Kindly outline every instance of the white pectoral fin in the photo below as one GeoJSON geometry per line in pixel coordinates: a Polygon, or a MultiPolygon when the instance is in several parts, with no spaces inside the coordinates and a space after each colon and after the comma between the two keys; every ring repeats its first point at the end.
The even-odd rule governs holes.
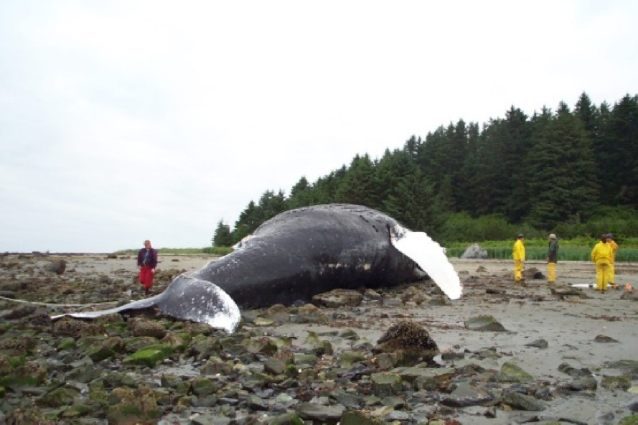
{"type": "Polygon", "coordinates": [[[392,237],[392,243],[395,248],[405,255],[412,259],[441,289],[450,299],[457,299],[461,297],[462,293],[462,286],[458,275],[454,268],[447,258],[443,249],[437,242],[433,240],[424,232],[418,232],[404,231],[396,238],[392,237]]]}

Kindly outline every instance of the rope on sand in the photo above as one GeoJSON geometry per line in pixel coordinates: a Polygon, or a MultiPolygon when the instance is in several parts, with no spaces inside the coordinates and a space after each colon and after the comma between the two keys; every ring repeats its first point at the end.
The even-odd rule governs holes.
{"type": "Polygon", "coordinates": [[[57,308],[72,307],[89,307],[101,305],[117,303],[119,301],[111,301],[99,303],[83,304],[57,304],[40,302],[24,300],[8,298],[0,295],[0,299],[13,302],[27,304],[44,306],[57,308]]]}

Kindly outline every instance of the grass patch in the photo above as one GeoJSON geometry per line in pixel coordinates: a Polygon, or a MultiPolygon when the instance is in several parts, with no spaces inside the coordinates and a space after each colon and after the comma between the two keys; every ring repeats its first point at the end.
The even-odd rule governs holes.
{"type": "MultiPolygon", "coordinates": [[[[559,261],[590,261],[591,252],[594,246],[599,241],[591,238],[578,238],[570,240],[559,240],[559,261]]],[[[512,250],[514,241],[484,241],[479,243],[480,247],[486,249],[489,259],[512,259],[512,250]]],[[[624,240],[618,240],[619,249],[616,255],[616,262],[638,262],[638,238],[628,238],[624,240]]],[[[545,260],[548,249],[548,241],[543,239],[525,239],[526,257],[527,260],[545,260]]],[[[463,253],[473,242],[455,242],[446,246],[447,257],[460,257],[463,253]]]]}

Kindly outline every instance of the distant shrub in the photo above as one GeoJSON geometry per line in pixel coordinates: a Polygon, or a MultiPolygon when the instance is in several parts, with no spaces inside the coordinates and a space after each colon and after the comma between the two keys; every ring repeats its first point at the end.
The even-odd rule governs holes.
{"type": "Polygon", "coordinates": [[[226,255],[233,251],[233,247],[222,247],[214,246],[212,247],[206,247],[202,249],[203,253],[210,254],[219,255],[221,256],[226,255]]]}

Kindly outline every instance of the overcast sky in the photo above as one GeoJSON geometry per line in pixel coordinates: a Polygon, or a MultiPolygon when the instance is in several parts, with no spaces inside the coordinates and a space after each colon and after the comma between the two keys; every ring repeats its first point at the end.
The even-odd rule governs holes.
{"type": "Polygon", "coordinates": [[[460,119],[483,124],[515,105],[530,115],[546,106],[555,109],[561,100],[572,107],[584,90],[596,104],[617,102],[626,94],[638,94],[638,2],[632,1],[312,1],[62,1],[0,0],[0,252],[104,252],[141,247],[143,239],[151,239],[155,247],[207,247],[220,219],[232,227],[242,210],[268,190],[288,192],[303,175],[312,182],[365,153],[378,159],[386,149],[400,148],[411,135],[421,136],[460,119]]]}

